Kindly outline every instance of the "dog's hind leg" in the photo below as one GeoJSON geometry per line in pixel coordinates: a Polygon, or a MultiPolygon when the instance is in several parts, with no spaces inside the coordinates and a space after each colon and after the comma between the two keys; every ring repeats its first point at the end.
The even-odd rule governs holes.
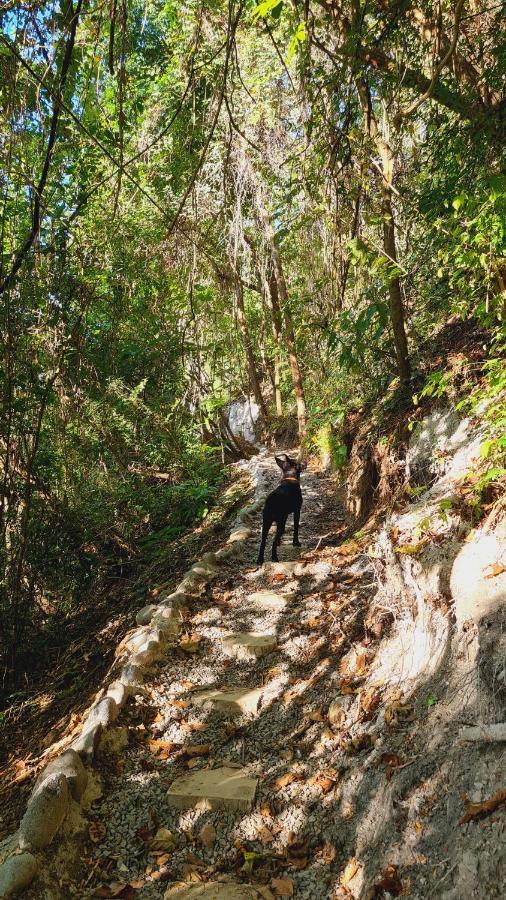
{"type": "Polygon", "coordinates": [[[298,547],[302,546],[299,540],[299,532],[300,512],[300,508],[294,512],[294,518],[293,541],[293,546],[298,547]]]}
{"type": "Polygon", "coordinates": [[[286,518],[277,523],[277,528],[276,532],[272,546],[272,561],[278,562],[277,549],[280,543],[284,533],[285,529],[286,522],[286,518]]]}
{"type": "Polygon", "coordinates": [[[265,548],[268,535],[273,520],[268,518],[264,517],[263,521],[261,538],[261,542],[258,556],[257,561],[257,565],[262,565],[264,561],[265,548]]]}

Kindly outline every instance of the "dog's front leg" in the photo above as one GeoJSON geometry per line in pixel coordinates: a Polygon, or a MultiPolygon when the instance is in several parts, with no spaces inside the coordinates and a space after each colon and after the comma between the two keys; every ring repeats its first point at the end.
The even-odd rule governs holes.
{"type": "Polygon", "coordinates": [[[293,546],[298,547],[302,546],[299,540],[299,532],[300,512],[300,508],[294,512],[294,519],[293,542],[293,546]]]}

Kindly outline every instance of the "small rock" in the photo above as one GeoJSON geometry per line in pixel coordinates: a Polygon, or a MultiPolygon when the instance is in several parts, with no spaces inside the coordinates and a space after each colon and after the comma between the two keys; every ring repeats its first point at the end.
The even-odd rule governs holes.
{"type": "Polygon", "coordinates": [[[70,748],[49,763],[37,779],[32,796],[38,791],[47,779],[49,777],[56,774],[62,774],[66,778],[71,795],[76,801],[80,800],[86,788],[88,779],[88,775],[79,755],[74,749],[70,748]]]}
{"type": "Polygon", "coordinates": [[[20,825],[19,834],[19,845],[21,849],[41,848],[47,846],[53,839],[65,817],[69,806],[69,789],[66,777],[61,774],[54,774],[47,778],[36,793],[31,797],[20,825]]]}
{"type": "Polygon", "coordinates": [[[14,896],[29,885],[37,873],[38,866],[36,858],[30,853],[22,853],[9,857],[0,867],[0,897],[10,898],[14,896]]]}

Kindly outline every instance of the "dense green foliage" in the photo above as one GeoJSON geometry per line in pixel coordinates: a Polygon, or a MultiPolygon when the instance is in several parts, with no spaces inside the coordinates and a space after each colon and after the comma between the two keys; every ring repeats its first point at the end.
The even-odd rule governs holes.
{"type": "Polygon", "coordinates": [[[141,0],[21,2],[6,0],[0,9],[0,188],[1,192],[0,321],[2,346],[0,444],[2,460],[0,641],[8,670],[16,667],[16,647],[54,612],[68,609],[112,559],[132,560],[174,536],[206,512],[219,484],[226,454],[237,450],[222,415],[227,402],[244,392],[256,395],[268,431],[297,412],[300,436],[343,463],[343,447],[335,432],[348,411],[379,395],[398,376],[408,393],[418,351],[451,316],[475,317],[491,337],[488,371],[491,441],[484,453],[497,476],[504,462],[504,318],[506,307],[506,181],[504,165],[506,51],[504,10],[483,0],[442,4],[394,2],[266,2],[141,0]]]}

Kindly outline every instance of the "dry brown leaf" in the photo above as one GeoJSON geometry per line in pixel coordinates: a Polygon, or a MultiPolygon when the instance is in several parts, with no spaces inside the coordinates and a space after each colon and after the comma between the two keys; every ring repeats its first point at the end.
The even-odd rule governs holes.
{"type": "Polygon", "coordinates": [[[210,823],[206,823],[201,829],[199,833],[199,839],[203,846],[209,849],[213,847],[217,837],[217,833],[215,827],[210,823]]]}
{"type": "Polygon", "coordinates": [[[355,541],[351,540],[344,543],[338,547],[336,552],[340,555],[346,556],[350,556],[356,554],[360,552],[360,545],[355,541]]]}
{"type": "Polygon", "coordinates": [[[283,760],[287,761],[291,761],[293,758],[294,754],[292,750],[290,749],[286,749],[288,750],[282,750],[279,755],[283,760]]]}
{"type": "Polygon", "coordinates": [[[403,765],[403,760],[398,754],[386,752],[380,755],[379,761],[385,765],[393,768],[403,765]]]}
{"type": "Polygon", "coordinates": [[[270,805],[268,802],[264,802],[260,808],[260,813],[263,817],[270,818],[272,817],[272,810],[270,805]]]}
{"type": "Polygon", "coordinates": [[[277,897],[292,897],[294,893],[294,884],[292,879],[288,878],[273,878],[270,883],[271,886],[275,893],[277,897]]]}
{"type": "Polygon", "coordinates": [[[209,744],[197,744],[193,745],[189,745],[185,748],[185,752],[187,756],[191,758],[205,756],[209,754],[211,748],[209,744]]]}
{"type": "Polygon", "coordinates": [[[256,829],[257,833],[258,839],[262,844],[268,844],[273,842],[275,838],[272,832],[265,826],[261,826],[256,829]]]}
{"type": "Polygon", "coordinates": [[[97,822],[92,822],[89,827],[88,832],[89,838],[93,843],[97,843],[101,841],[105,836],[106,832],[106,828],[104,824],[97,822]]]}
{"type": "Polygon", "coordinates": [[[272,790],[278,791],[283,789],[296,780],[296,777],[294,773],[288,772],[281,776],[276,779],[272,785],[272,790]]]}
{"type": "Polygon", "coordinates": [[[397,865],[389,865],[381,874],[380,879],[376,882],[375,887],[388,893],[395,897],[401,895],[404,890],[403,884],[399,877],[397,865]]]}
{"type": "Polygon", "coordinates": [[[160,827],[150,842],[150,850],[154,853],[158,851],[160,852],[164,852],[168,850],[173,851],[177,845],[177,839],[171,831],[164,827],[160,827]]]}
{"type": "Polygon", "coordinates": [[[368,720],[373,714],[377,708],[380,702],[380,692],[377,687],[372,687],[359,693],[360,713],[363,720],[368,720]]]}
{"type": "Polygon", "coordinates": [[[280,582],[285,580],[287,576],[283,573],[278,573],[273,575],[268,578],[268,581],[273,583],[277,582],[280,582]]]}
{"type": "Polygon", "coordinates": [[[490,579],[495,577],[505,572],[506,572],[506,565],[500,562],[496,562],[487,567],[490,569],[489,573],[485,577],[486,579],[490,579]]]}
{"type": "Polygon", "coordinates": [[[325,794],[329,793],[335,785],[338,777],[336,770],[331,768],[328,768],[309,779],[309,783],[319,787],[322,791],[325,794]]]}
{"type": "Polygon", "coordinates": [[[166,741],[159,739],[154,739],[154,738],[147,741],[149,747],[154,754],[158,755],[160,759],[167,759],[168,755],[180,748],[180,745],[170,741],[166,741]]]}
{"type": "Polygon", "coordinates": [[[361,865],[356,858],[351,858],[346,865],[343,871],[340,876],[340,881],[343,886],[347,886],[352,880],[355,876],[361,867],[361,865]]]}
{"type": "Polygon", "coordinates": [[[323,845],[322,852],[322,861],[327,865],[331,865],[334,861],[336,857],[337,853],[335,846],[331,842],[327,842],[323,845]]]}
{"type": "Polygon", "coordinates": [[[464,798],[465,814],[458,824],[464,824],[470,821],[484,817],[493,812],[500,807],[506,804],[506,789],[502,788],[485,801],[479,802],[471,802],[468,798],[464,798]]]}
{"type": "Polygon", "coordinates": [[[182,730],[186,733],[201,732],[207,730],[208,726],[206,723],[200,722],[193,722],[181,721],[179,724],[182,730]]]}
{"type": "Polygon", "coordinates": [[[193,634],[189,637],[181,638],[179,645],[180,649],[187,653],[193,654],[198,652],[203,639],[202,635],[197,634],[193,634]]]}
{"type": "Polygon", "coordinates": [[[325,717],[322,713],[321,710],[322,709],[318,709],[310,712],[308,717],[311,721],[316,722],[320,722],[324,721],[325,717]]]}
{"type": "Polygon", "coordinates": [[[176,708],[183,709],[187,708],[191,705],[190,704],[189,702],[183,700],[175,699],[176,700],[172,700],[172,705],[176,707],[176,708]]]}

